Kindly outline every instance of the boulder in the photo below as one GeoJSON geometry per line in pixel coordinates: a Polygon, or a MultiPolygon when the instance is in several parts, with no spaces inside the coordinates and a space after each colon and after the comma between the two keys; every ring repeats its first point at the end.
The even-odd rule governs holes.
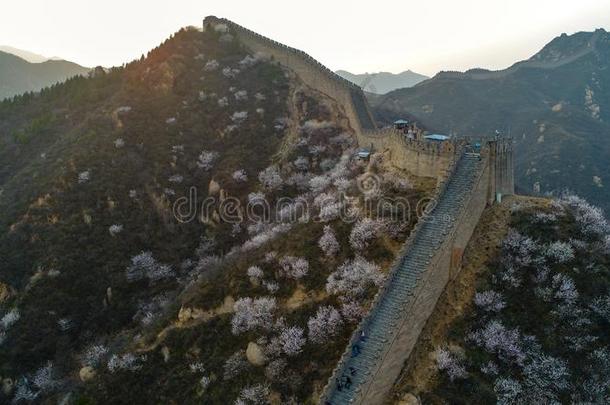
{"type": "Polygon", "coordinates": [[[181,308],[178,314],[178,322],[183,323],[203,318],[206,318],[210,316],[209,311],[205,311],[199,308],[181,307],[181,308]]]}
{"type": "Polygon", "coordinates": [[[0,303],[3,303],[9,299],[12,294],[11,295],[11,290],[9,286],[7,284],[1,283],[0,284],[0,303]]]}
{"type": "Polygon", "coordinates": [[[262,349],[259,345],[253,342],[249,342],[247,347],[246,354],[247,359],[252,365],[257,366],[263,366],[266,362],[266,358],[262,349]]]}
{"type": "Polygon", "coordinates": [[[259,287],[261,283],[259,282],[261,281],[260,278],[256,277],[250,277],[249,280],[251,284],[255,287],[259,287]]]}
{"type": "Polygon", "coordinates": [[[2,392],[7,396],[11,395],[12,391],[13,391],[14,385],[12,379],[8,378],[4,378],[2,381],[2,392]]]}
{"type": "Polygon", "coordinates": [[[86,366],[82,368],[81,368],[79,372],[79,377],[81,381],[85,382],[89,381],[94,378],[96,374],[95,370],[91,367],[90,366],[86,366]]]}
{"type": "Polygon", "coordinates": [[[219,183],[212,179],[209,184],[208,189],[208,195],[213,196],[211,195],[215,195],[220,192],[220,187],[219,183]]]}
{"type": "Polygon", "coordinates": [[[413,394],[411,393],[407,393],[399,400],[398,405],[419,405],[421,404],[420,400],[413,394]]]}
{"type": "Polygon", "coordinates": [[[163,356],[164,362],[166,363],[169,361],[170,357],[170,351],[168,347],[167,346],[163,346],[161,350],[161,352],[163,356]]]}

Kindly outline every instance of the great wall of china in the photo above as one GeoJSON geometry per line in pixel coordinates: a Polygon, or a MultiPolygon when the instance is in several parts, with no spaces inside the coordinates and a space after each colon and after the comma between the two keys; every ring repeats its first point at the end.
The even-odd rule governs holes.
{"type": "Polygon", "coordinates": [[[434,195],[436,206],[424,217],[419,220],[394,263],[384,286],[376,296],[369,313],[358,326],[321,395],[320,403],[325,405],[356,404],[383,404],[403,366],[416,344],[420,334],[447,283],[460,271],[463,253],[485,208],[504,196],[514,194],[512,141],[491,139],[484,142],[479,153],[469,152],[465,140],[439,143],[407,139],[400,131],[377,128],[362,89],[332,72],[307,54],[257,34],[226,19],[207,17],[203,24],[204,30],[222,23],[251,51],[267,53],[277,62],[293,71],[307,85],[325,94],[342,106],[361,147],[371,147],[389,155],[391,163],[416,175],[436,178],[438,185],[434,195]],[[347,375],[353,383],[348,386],[340,382],[347,375]]]}

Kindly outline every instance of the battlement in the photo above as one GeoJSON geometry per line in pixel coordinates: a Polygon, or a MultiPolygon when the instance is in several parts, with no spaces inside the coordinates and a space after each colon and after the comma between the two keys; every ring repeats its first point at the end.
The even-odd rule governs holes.
{"type": "Polygon", "coordinates": [[[353,129],[358,133],[367,130],[375,129],[376,125],[363,92],[359,86],[339,76],[312,57],[303,51],[285,45],[248,29],[227,19],[211,16],[204,19],[203,30],[222,24],[226,25],[230,32],[238,37],[243,44],[255,52],[260,52],[269,56],[282,65],[287,67],[296,73],[299,78],[307,85],[319,91],[336,100],[343,109],[353,129]]]}

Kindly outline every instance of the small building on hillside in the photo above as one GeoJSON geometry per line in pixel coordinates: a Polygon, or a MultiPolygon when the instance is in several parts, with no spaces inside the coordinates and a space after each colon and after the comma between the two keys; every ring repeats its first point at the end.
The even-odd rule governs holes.
{"type": "Polygon", "coordinates": [[[370,158],[371,152],[370,150],[365,148],[360,148],[356,153],[356,157],[359,159],[363,160],[367,160],[370,158]]]}
{"type": "Polygon", "coordinates": [[[403,119],[399,119],[394,122],[394,128],[399,130],[403,130],[407,128],[409,124],[409,121],[403,119]]]}

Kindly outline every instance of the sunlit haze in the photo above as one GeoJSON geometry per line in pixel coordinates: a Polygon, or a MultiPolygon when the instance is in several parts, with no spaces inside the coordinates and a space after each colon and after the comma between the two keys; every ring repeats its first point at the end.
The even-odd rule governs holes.
{"type": "Polygon", "coordinates": [[[85,2],[73,0],[31,0],[5,2],[0,18],[0,45],[8,45],[49,56],[59,56],[86,66],[107,66],[120,65],[144,54],[182,26],[193,25],[200,26],[203,18],[208,15],[228,18],[257,32],[307,52],[332,69],[344,69],[357,73],[369,71],[399,71],[410,69],[430,76],[441,70],[463,70],[475,67],[495,69],[504,68],[516,61],[528,58],[554,37],[564,32],[591,31],[597,28],[610,29],[610,3],[593,0],[570,1],[566,0],[524,0],[502,1],[477,0],[459,1],[450,0],[402,1],[309,1],[305,2],[273,1],[182,0],[169,2],[107,0],[103,2],[85,2]]]}

